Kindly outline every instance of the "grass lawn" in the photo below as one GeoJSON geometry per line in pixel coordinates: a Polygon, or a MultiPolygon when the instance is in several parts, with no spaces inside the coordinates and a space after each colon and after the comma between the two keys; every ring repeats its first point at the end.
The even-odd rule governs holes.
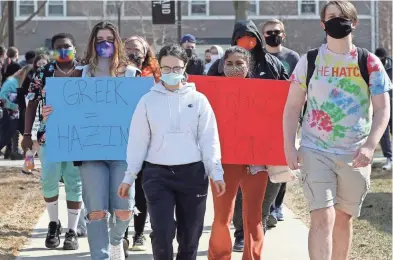
{"type": "MultiPolygon", "coordinates": [[[[392,260],[392,173],[388,171],[383,171],[379,168],[374,168],[371,177],[371,189],[364,202],[361,215],[359,219],[354,220],[354,233],[352,250],[350,260],[392,260]]],[[[286,205],[308,225],[310,221],[307,204],[304,198],[302,190],[298,183],[287,184],[286,205]]]]}
{"type": "Polygon", "coordinates": [[[21,168],[16,168],[0,167],[0,203],[1,207],[0,214],[0,260],[8,260],[15,259],[19,251],[30,236],[32,230],[44,210],[45,205],[42,199],[39,182],[39,173],[35,172],[36,175],[29,176],[21,174],[21,168]]]}

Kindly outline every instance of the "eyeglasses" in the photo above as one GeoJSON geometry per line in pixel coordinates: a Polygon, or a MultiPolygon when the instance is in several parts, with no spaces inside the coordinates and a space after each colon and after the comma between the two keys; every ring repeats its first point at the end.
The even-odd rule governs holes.
{"type": "Polygon", "coordinates": [[[273,34],[278,35],[283,31],[279,30],[268,30],[270,31],[266,31],[265,33],[270,36],[271,35],[273,34]]]}
{"type": "Polygon", "coordinates": [[[172,68],[167,66],[162,66],[164,67],[160,67],[162,73],[164,74],[168,74],[172,72],[177,74],[181,74],[183,69],[185,68],[183,67],[177,66],[172,68]]]}

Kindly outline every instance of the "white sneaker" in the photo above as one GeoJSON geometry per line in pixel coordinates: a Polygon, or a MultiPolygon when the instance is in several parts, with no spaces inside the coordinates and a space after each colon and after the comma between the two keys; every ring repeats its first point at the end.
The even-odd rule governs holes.
{"type": "Polygon", "coordinates": [[[110,260],[125,260],[125,255],[123,247],[123,243],[121,242],[118,246],[110,245],[110,260]]]}
{"type": "Polygon", "coordinates": [[[384,170],[391,170],[392,168],[392,159],[388,158],[386,160],[386,164],[381,168],[384,170]]]}

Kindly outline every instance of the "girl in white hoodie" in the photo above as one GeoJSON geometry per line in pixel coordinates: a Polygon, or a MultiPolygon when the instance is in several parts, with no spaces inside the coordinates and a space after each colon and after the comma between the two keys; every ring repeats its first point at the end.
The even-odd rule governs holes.
{"type": "Polygon", "coordinates": [[[219,139],[215,115],[206,97],[202,94],[197,92],[193,83],[187,83],[185,71],[188,59],[185,50],[178,45],[169,45],[162,48],[158,58],[162,74],[160,82],[154,86],[149,93],[142,97],[137,106],[131,122],[127,153],[127,162],[128,166],[125,177],[118,191],[119,197],[127,197],[129,189],[133,183],[144,162],[147,162],[143,172],[142,184],[146,196],[153,234],[152,241],[154,260],[162,260],[173,259],[173,251],[172,244],[176,228],[179,245],[177,259],[191,260],[196,259],[199,239],[202,234],[208,188],[208,175],[212,180],[219,197],[225,192],[219,139]],[[173,218],[175,210],[177,226],[176,227],[173,218]]]}

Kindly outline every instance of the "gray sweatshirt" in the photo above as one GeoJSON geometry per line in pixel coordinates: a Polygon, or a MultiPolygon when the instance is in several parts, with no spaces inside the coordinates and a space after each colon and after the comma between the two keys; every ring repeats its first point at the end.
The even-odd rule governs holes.
{"type": "Polygon", "coordinates": [[[150,92],[143,96],[139,102],[134,112],[130,127],[127,151],[127,161],[128,167],[123,183],[132,184],[141,168],[144,161],[156,164],[169,166],[187,164],[200,161],[203,161],[207,173],[214,181],[219,180],[223,180],[223,171],[221,163],[221,152],[216,120],[215,116],[210,104],[205,96],[201,93],[196,91],[194,83],[187,83],[174,92],[167,90],[160,82],[152,88],[150,92]]]}

